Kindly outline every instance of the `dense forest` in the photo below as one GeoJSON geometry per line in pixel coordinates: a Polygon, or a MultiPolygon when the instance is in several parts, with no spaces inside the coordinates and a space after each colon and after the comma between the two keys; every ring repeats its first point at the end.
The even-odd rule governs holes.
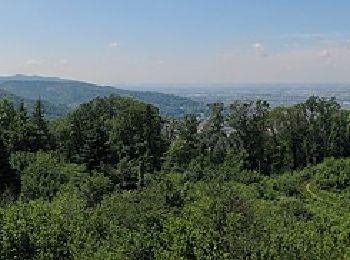
{"type": "Polygon", "coordinates": [[[271,108],[266,101],[236,102],[227,109],[219,103],[209,105],[210,117],[204,124],[194,115],[189,114],[180,120],[161,116],[158,108],[127,97],[111,96],[98,98],[78,106],[64,118],[47,120],[44,116],[45,106],[40,99],[36,101],[34,110],[29,112],[24,104],[17,106],[5,99],[0,101],[0,259],[238,259],[350,259],[350,158],[350,112],[342,109],[334,98],[311,97],[305,102],[294,106],[271,108]]]}

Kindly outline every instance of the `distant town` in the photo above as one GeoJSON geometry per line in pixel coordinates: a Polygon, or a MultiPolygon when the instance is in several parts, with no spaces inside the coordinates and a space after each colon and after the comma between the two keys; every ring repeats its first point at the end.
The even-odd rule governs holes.
{"type": "Polygon", "coordinates": [[[303,102],[310,96],[328,97],[336,97],[337,102],[345,109],[350,109],[350,83],[340,83],[318,84],[314,83],[310,84],[303,83],[303,84],[270,83],[259,84],[185,84],[163,85],[156,85],[134,86],[130,88],[141,90],[150,90],[190,98],[193,100],[205,103],[223,102],[226,106],[232,103],[236,100],[245,101],[266,100],[272,107],[281,106],[287,106],[303,102]]]}

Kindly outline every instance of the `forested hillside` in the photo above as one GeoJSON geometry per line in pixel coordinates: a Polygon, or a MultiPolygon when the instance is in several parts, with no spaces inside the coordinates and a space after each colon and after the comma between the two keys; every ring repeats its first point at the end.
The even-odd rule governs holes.
{"type": "Polygon", "coordinates": [[[56,105],[63,105],[67,107],[73,108],[82,103],[87,102],[97,97],[101,97],[113,95],[117,95],[135,98],[141,101],[152,104],[160,108],[161,114],[165,116],[180,117],[188,113],[197,113],[204,112],[205,108],[205,105],[199,102],[183,97],[173,95],[147,91],[132,91],[120,89],[108,86],[100,86],[93,84],[77,81],[65,80],[54,78],[42,78],[21,76],[23,77],[15,77],[16,80],[8,80],[12,78],[2,78],[5,80],[2,83],[0,77],[0,89],[5,90],[21,97],[34,100],[39,97],[56,105]]]}
{"type": "MultiPolygon", "coordinates": [[[[30,99],[17,96],[8,91],[1,89],[0,90],[0,98],[5,98],[9,100],[13,103],[15,107],[19,107],[21,103],[27,108],[29,112],[33,112],[35,104],[35,100],[34,99],[30,99]]],[[[46,117],[51,118],[55,118],[60,117],[68,113],[69,109],[69,107],[65,105],[58,105],[60,104],[55,105],[50,102],[49,102],[45,100],[42,101],[45,107],[45,109],[44,113],[46,117]]]]}
{"type": "Polygon", "coordinates": [[[201,129],[195,114],[176,120],[170,120],[161,116],[158,108],[127,97],[110,96],[98,98],[78,106],[64,118],[49,121],[43,117],[44,104],[38,99],[33,113],[28,113],[22,104],[17,110],[8,100],[0,100],[0,224],[0,259],[203,259],[346,259],[350,258],[350,124],[350,112],[341,109],[335,99],[311,97],[305,102],[291,107],[270,108],[267,102],[237,102],[231,105],[227,116],[222,104],[211,104],[209,121],[201,129]],[[232,131],[225,131],[225,127],[231,127],[232,131]]]}

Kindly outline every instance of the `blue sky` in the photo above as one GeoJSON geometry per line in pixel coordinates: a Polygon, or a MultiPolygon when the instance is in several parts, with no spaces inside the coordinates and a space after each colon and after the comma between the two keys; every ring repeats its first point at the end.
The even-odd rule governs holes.
{"type": "Polygon", "coordinates": [[[38,0],[1,0],[0,5],[0,74],[10,74],[19,73],[53,75],[104,83],[174,83],[284,82],[315,82],[350,81],[350,74],[345,67],[350,66],[350,1],[342,0],[123,0],[62,0],[58,1],[38,0]]]}

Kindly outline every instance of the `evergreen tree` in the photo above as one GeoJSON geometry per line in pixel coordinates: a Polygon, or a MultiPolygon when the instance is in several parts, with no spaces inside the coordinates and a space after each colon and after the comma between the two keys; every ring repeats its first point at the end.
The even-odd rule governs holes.
{"type": "Polygon", "coordinates": [[[14,150],[19,151],[28,151],[30,150],[29,137],[29,125],[28,127],[29,119],[28,114],[23,102],[21,102],[18,112],[18,120],[17,139],[15,145],[14,150]]]}
{"type": "Polygon", "coordinates": [[[19,117],[21,121],[22,122],[26,123],[29,119],[27,109],[26,110],[25,106],[23,102],[20,103],[19,112],[19,117]]]}
{"type": "Polygon", "coordinates": [[[85,164],[88,169],[92,170],[100,167],[101,163],[108,163],[109,159],[110,149],[108,143],[108,134],[103,117],[99,116],[97,112],[93,110],[89,107],[85,106],[71,115],[70,122],[70,128],[67,148],[69,157],[73,162],[85,164]]]}
{"type": "Polygon", "coordinates": [[[19,191],[19,179],[14,170],[12,170],[9,161],[9,155],[6,147],[2,138],[0,138],[0,193],[3,193],[4,191],[8,191],[12,193],[12,195],[16,195],[19,191]]]}
{"type": "Polygon", "coordinates": [[[154,107],[147,103],[145,114],[143,126],[144,130],[144,136],[145,151],[144,156],[140,156],[146,160],[144,165],[147,172],[152,172],[161,168],[161,163],[160,158],[165,151],[165,146],[161,135],[162,123],[158,108],[154,107]]]}
{"type": "Polygon", "coordinates": [[[17,112],[14,107],[14,106],[9,100],[5,99],[1,99],[0,102],[0,136],[2,137],[5,144],[6,148],[10,151],[14,150],[14,145],[16,141],[17,137],[18,126],[17,125],[17,112]]]}
{"type": "Polygon", "coordinates": [[[99,167],[103,163],[108,163],[109,151],[110,151],[108,143],[108,134],[106,128],[104,124],[99,122],[91,122],[93,124],[89,130],[85,132],[85,138],[84,143],[82,147],[80,156],[81,156],[80,160],[86,165],[88,169],[95,169],[99,167]]]}
{"type": "Polygon", "coordinates": [[[29,139],[30,147],[31,151],[46,150],[50,149],[51,145],[51,138],[49,133],[47,121],[44,118],[44,110],[41,99],[39,98],[36,102],[33,114],[30,120],[29,129],[29,135],[30,135],[29,139]]]}

